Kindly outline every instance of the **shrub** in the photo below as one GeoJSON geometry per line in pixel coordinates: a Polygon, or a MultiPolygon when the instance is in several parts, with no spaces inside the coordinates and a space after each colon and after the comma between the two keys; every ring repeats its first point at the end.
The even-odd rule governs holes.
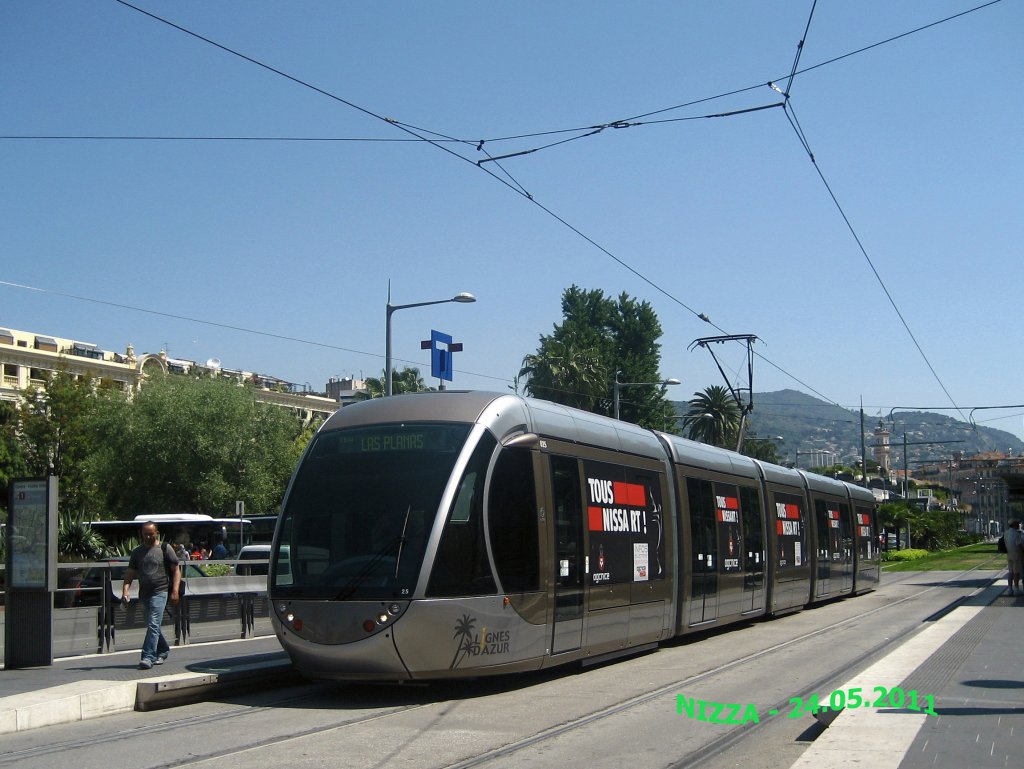
{"type": "Polygon", "coordinates": [[[928,555],[929,551],[922,549],[911,549],[907,549],[892,551],[886,551],[883,557],[884,561],[895,561],[899,562],[915,560],[928,555]]]}
{"type": "Polygon", "coordinates": [[[196,563],[205,571],[207,575],[211,577],[224,576],[231,574],[233,568],[231,564],[221,563],[212,563],[208,561],[197,561],[196,563]]]}

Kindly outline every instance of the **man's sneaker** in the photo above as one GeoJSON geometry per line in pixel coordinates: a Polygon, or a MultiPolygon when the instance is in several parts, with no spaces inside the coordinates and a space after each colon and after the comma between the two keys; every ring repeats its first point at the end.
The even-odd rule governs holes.
{"type": "Polygon", "coordinates": [[[153,666],[153,662],[148,660],[144,659],[139,662],[139,670],[150,670],[153,666]]]}
{"type": "Polygon", "coordinates": [[[163,665],[167,658],[167,655],[161,655],[156,659],[154,664],[157,665],[163,665]]]}

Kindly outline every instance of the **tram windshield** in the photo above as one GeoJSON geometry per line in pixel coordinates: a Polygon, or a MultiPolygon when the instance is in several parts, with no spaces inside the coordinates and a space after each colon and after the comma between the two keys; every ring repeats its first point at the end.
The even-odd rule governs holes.
{"type": "Polygon", "coordinates": [[[297,473],[282,515],[271,582],[275,596],[329,600],[398,598],[412,594],[421,567],[427,540],[446,484],[471,428],[468,424],[409,423],[371,426],[322,432],[316,436],[297,473]]]}

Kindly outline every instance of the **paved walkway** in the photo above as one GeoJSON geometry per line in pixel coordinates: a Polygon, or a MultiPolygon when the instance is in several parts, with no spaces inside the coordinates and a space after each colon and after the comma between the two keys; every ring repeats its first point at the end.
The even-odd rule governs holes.
{"type": "Polygon", "coordinates": [[[51,666],[0,670],[0,734],[97,717],[132,710],[143,710],[197,700],[227,689],[271,683],[272,679],[296,677],[286,656],[275,636],[263,636],[244,640],[224,641],[173,647],[166,663],[148,670],[138,670],[140,654],[138,649],[119,652],[56,659],[51,666]]]}
{"type": "MultiPolygon", "coordinates": [[[[849,766],[879,769],[1024,767],[1024,596],[1006,596],[1005,578],[997,583],[950,607],[949,611],[926,621],[922,630],[839,689],[859,688],[872,706],[844,709],[807,749],[792,769],[842,769],[849,766]],[[882,694],[876,687],[902,690],[904,701],[878,703],[882,694]],[[910,692],[916,692],[917,711],[913,708],[910,692]]],[[[0,671],[0,734],[138,709],[146,709],[211,697],[228,687],[270,685],[271,679],[295,680],[289,661],[273,635],[259,638],[175,647],[167,663],[147,671],[138,670],[139,651],[58,659],[52,666],[0,671]]]]}
{"type": "Polygon", "coordinates": [[[1004,578],[978,592],[942,616],[934,618],[898,648],[838,689],[860,688],[872,706],[843,710],[794,765],[791,769],[844,769],[863,766],[877,769],[981,769],[1024,766],[1024,596],[1008,596],[1004,578]],[[880,688],[901,689],[903,702],[892,702],[893,693],[880,707],[874,704],[882,695],[880,688]],[[916,692],[917,710],[913,709],[910,692],[916,692]]]}

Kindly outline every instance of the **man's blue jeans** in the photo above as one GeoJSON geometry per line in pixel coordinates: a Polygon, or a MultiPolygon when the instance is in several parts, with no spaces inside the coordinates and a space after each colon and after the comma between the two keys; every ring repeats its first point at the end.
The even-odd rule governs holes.
{"type": "Polygon", "coordinates": [[[170,648],[161,630],[161,623],[169,596],[167,591],[155,593],[147,599],[141,599],[142,606],[147,623],[147,630],[142,649],[142,659],[154,664],[159,657],[167,657],[170,648]]]}

